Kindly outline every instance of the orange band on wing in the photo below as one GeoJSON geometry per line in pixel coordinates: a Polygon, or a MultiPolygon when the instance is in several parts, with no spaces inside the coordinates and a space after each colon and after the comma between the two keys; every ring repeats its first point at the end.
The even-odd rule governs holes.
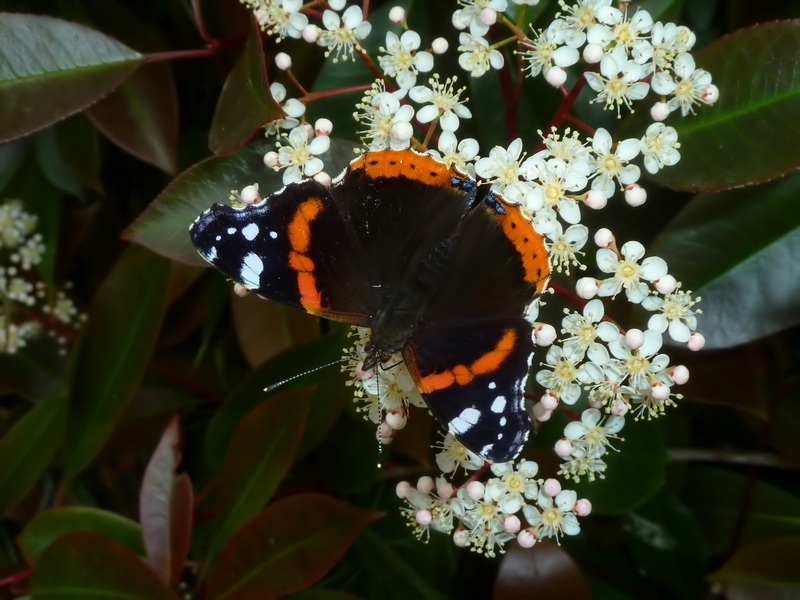
{"type": "Polygon", "coordinates": [[[462,386],[469,384],[475,376],[489,373],[499,368],[511,353],[517,341],[517,333],[512,329],[507,329],[493,349],[481,356],[469,365],[458,365],[451,370],[431,374],[420,378],[419,385],[421,393],[428,393],[449,387],[454,384],[462,386]]]}
{"type": "Polygon", "coordinates": [[[525,281],[535,285],[537,294],[543,293],[550,275],[550,266],[548,253],[542,236],[532,228],[531,222],[521,212],[517,206],[507,204],[503,200],[503,205],[506,214],[495,214],[503,229],[504,234],[514,245],[521,258],[525,275],[525,281]]]}
{"type": "Polygon", "coordinates": [[[448,187],[453,187],[452,178],[466,179],[463,175],[457,173],[454,169],[426,154],[421,154],[409,149],[405,150],[388,150],[368,152],[351,163],[350,170],[363,170],[368,177],[373,178],[387,177],[386,178],[405,176],[425,184],[448,187]]]}
{"type": "Polygon", "coordinates": [[[310,198],[300,203],[288,225],[288,237],[291,248],[288,258],[288,266],[297,272],[297,283],[301,304],[306,311],[315,314],[325,309],[321,292],[318,288],[314,272],[315,266],[313,261],[307,254],[311,237],[311,224],[317,217],[323,209],[322,201],[318,198],[310,198]]]}

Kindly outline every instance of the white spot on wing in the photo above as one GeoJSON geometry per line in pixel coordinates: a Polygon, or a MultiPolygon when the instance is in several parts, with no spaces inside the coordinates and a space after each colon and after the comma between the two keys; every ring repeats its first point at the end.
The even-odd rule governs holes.
{"type": "Polygon", "coordinates": [[[505,417],[501,417],[500,422],[499,420],[500,426],[505,426],[507,422],[507,418],[505,417]]]}
{"type": "Polygon", "coordinates": [[[216,241],[220,241],[221,239],[221,235],[216,235],[215,238],[216,241]]]}
{"type": "Polygon", "coordinates": [[[463,434],[473,427],[478,421],[480,417],[480,412],[474,408],[466,408],[461,412],[459,416],[451,420],[448,427],[456,434],[463,434]]]}
{"type": "Polygon", "coordinates": [[[278,235],[276,231],[270,231],[269,233],[269,237],[272,239],[277,239],[278,235]]]}
{"type": "Polygon", "coordinates": [[[258,235],[259,231],[259,227],[254,223],[250,223],[243,228],[242,227],[241,233],[248,241],[252,241],[258,235]]]}
{"type": "Polygon", "coordinates": [[[501,413],[505,410],[506,402],[506,398],[503,396],[497,396],[494,400],[491,406],[491,411],[495,413],[501,413]]]}
{"type": "Polygon", "coordinates": [[[216,260],[217,256],[217,250],[215,246],[212,246],[208,251],[205,256],[205,257],[207,261],[212,262],[216,260]]]}
{"type": "Polygon", "coordinates": [[[235,227],[231,227],[227,228],[227,234],[232,234],[236,232],[236,228],[235,227]]]}
{"type": "Polygon", "coordinates": [[[496,382],[493,381],[488,384],[488,389],[490,389],[492,390],[496,388],[496,382]]]}
{"type": "Polygon", "coordinates": [[[263,262],[259,256],[251,252],[246,255],[242,262],[240,273],[240,277],[242,281],[246,286],[250,286],[254,288],[260,288],[260,276],[263,270],[263,262]]]}

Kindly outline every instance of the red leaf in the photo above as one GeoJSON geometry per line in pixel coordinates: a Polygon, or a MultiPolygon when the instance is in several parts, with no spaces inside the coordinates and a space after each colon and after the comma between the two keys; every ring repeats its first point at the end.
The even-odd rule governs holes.
{"type": "Polygon", "coordinates": [[[211,528],[216,532],[208,554],[214,555],[237,529],[256,515],[269,500],[285,476],[293,462],[307,417],[312,391],[308,387],[279,393],[265,401],[251,411],[239,425],[228,449],[218,483],[217,517],[211,528]]]}
{"type": "Polygon", "coordinates": [[[140,494],[140,515],[143,539],[149,564],[163,581],[169,583],[180,576],[188,547],[188,540],[191,531],[192,497],[191,484],[186,476],[179,482],[174,475],[181,458],[179,446],[180,441],[179,420],[177,416],[173,416],[162,437],[146,469],[140,494]]]}
{"type": "Polygon", "coordinates": [[[223,599],[234,600],[256,598],[267,600],[307,588],[325,575],[339,560],[355,539],[362,528],[381,514],[374,511],[357,508],[338,500],[319,494],[302,494],[286,498],[268,507],[234,536],[223,550],[211,573],[207,596],[208,600],[223,599]]]}
{"type": "Polygon", "coordinates": [[[100,131],[119,147],[143,161],[150,163],[170,174],[177,173],[178,106],[177,94],[169,65],[156,63],[144,67],[132,76],[118,90],[89,109],[86,114],[100,131]]]}
{"type": "Polygon", "coordinates": [[[530,549],[524,549],[515,543],[510,545],[508,552],[503,559],[494,589],[493,598],[497,599],[512,598],[516,600],[560,600],[564,598],[575,600],[587,599],[591,597],[587,583],[574,561],[562,548],[553,543],[543,542],[530,549]]]}
{"type": "Polygon", "coordinates": [[[257,23],[253,19],[249,38],[242,54],[227,78],[219,98],[209,133],[209,148],[217,155],[228,154],[237,150],[249,141],[257,129],[268,123],[284,116],[282,109],[274,100],[270,91],[266,71],[265,60],[260,31],[257,23]]]}

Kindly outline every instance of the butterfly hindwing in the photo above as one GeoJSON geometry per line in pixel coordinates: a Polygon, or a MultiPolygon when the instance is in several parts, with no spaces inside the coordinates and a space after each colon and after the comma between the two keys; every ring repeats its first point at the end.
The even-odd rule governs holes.
{"type": "Polygon", "coordinates": [[[528,437],[530,429],[530,420],[525,407],[525,384],[532,354],[531,326],[522,319],[507,319],[466,327],[427,330],[412,337],[403,352],[405,362],[416,381],[429,409],[445,429],[449,430],[464,446],[490,461],[504,462],[517,456],[528,437]]]}

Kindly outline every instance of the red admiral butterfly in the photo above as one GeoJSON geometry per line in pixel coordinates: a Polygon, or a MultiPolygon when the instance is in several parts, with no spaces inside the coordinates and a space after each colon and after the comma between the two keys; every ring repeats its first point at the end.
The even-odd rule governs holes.
{"type": "Polygon", "coordinates": [[[322,317],[371,328],[363,369],[375,368],[399,349],[430,411],[463,445],[490,461],[503,462],[517,457],[529,435],[530,421],[524,405],[524,391],[533,351],[532,328],[524,316],[527,307],[543,293],[550,274],[549,257],[542,237],[516,207],[466,175],[426,154],[408,150],[369,151],[353,161],[329,188],[313,180],[290,184],[257,204],[238,208],[216,204],[196,219],[189,232],[198,252],[224,275],[260,295],[322,317]]]}

